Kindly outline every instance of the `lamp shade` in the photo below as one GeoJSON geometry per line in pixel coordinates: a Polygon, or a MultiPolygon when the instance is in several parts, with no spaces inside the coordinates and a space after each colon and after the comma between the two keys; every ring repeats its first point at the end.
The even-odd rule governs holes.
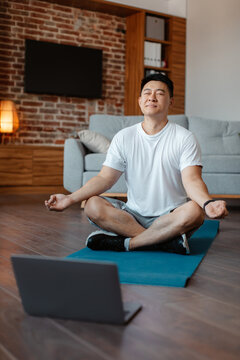
{"type": "Polygon", "coordinates": [[[0,133],[12,133],[16,131],[18,129],[19,125],[19,121],[15,106],[13,102],[9,100],[1,100],[0,103],[0,133]]]}

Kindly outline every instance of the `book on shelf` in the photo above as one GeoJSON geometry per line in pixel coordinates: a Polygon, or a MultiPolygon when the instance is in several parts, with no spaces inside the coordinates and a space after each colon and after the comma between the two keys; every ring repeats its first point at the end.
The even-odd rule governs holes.
{"type": "Polygon", "coordinates": [[[157,67],[161,67],[162,61],[161,55],[162,49],[162,45],[159,43],[157,43],[146,41],[144,43],[144,65],[147,66],[157,67]]]}

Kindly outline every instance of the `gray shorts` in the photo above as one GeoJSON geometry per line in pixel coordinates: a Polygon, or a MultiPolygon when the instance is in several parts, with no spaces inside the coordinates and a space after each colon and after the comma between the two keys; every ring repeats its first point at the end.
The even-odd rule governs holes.
{"type": "MultiPolygon", "coordinates": [[[[127,212],[133,216],[137,222],[145,228],[149,228],[156,219],[160,217],[160,216],[149,217],[143,216],[136,212],[132,210],[127,206],[125,202],[113,198],[105,197],[101,197],[103,198],[113,205],[115,208],[126,211],[127,212]]],[[[99,228],[101,228],[93,222],[88,218],[89,222],[99,228]]],[[[175,209],[172,210],[167,212],[166,214],[169,213],[175,209]]]]}

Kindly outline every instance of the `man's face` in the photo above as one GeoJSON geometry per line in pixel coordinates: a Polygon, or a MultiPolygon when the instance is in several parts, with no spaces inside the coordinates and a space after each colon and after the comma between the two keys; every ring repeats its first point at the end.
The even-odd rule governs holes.
{"type": "Polygon", "coordinates": [[[172,104],[172,98],[170,98],[170,96],[168,88],[166,84],[162,82],[158,81],[151,81],[146,84],[145,85],[138,100],[139,101],[139,105],[143,114],[146,115],[152,116],[162,114],[167,114],[169,106],[172,104]]]}

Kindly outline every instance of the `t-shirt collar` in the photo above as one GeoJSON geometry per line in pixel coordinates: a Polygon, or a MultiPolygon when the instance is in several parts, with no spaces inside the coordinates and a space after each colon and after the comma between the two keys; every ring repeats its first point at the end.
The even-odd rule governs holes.
{"type": "Polygon", "coordinates": [[[166,131],[169,126],[169,120],[166,125],[157,133],[153,135],[150,135],[145,132],[142,126],[143,122],[139,123],[138,125],[138,129],[141,135],[147,138],[148,139],[153,139],[153,140],[159,137],[166,131]]]}

